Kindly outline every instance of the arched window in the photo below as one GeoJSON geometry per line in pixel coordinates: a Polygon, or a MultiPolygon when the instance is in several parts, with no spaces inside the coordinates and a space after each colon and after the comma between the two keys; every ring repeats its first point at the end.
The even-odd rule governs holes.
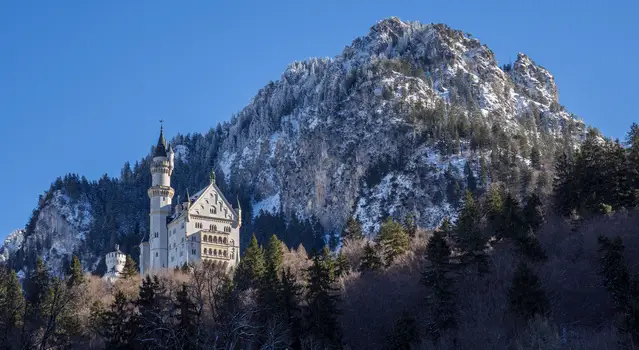
{"type": "Polygon", "coordinates": [[[225,244],[227,244],[227,239],[228,238],[224,237],[223,242],[225,244]]]}
{"type": "Polygon", "coordinates": [[[212,253],[212,249],[210,248],[207,250],[209,251],[209,255],[210,255],[214,254],[212,253]]]}
{"type": "Polygon", "coordinates": [[[213,250],[213,255],[216,256],[217,256],[217,250],[213,250]]]}
{"type": "Polygon", "coordinates": [[[209,225],[209,231],[213,231],[213,229],[214,225],[210,224],[212,225],[209,225]]]}
{"type": "Polygon", "coordinates": [[[227,250],[224,250],[223,253],[224,257],[227,257],[227,250]]]}
{"type": "Polygon", "coordinates": [[[217,243],[217,237],[213,237],[213,243],[217,243]]]}

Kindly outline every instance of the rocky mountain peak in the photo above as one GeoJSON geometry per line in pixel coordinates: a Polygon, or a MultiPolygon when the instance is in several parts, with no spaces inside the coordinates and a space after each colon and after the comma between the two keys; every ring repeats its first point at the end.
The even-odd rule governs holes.
{"type": "Polygon", "coordinates": [[[537,64],[526,55],[520,52],[517,57],[510,75],[515,83],[522,88],[526,88],[532,98],[546,106],[551,106],[551,104],[558,104],[558,90],[552,75],[548,70],[537,64]]]}

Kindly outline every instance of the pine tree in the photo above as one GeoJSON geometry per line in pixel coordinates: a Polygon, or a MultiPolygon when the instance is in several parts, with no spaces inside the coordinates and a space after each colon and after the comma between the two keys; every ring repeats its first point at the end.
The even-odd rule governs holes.
{"type": "Polygon", "coordinates": [[[544,222],[544,216],[542,204],[540,199],[538,195],[533,192],[528,198],[522,212],[523,217],[524,227],[532,229],[534,233],[539,229],[544,222]]]}
{"type": "Polygon", "coordinates": [[[487,217],[488,223],[494,234],[498,237],[502,237],[504,233],[505,220],[503,216],[503,209],[502,192],[500,187],[496,185],[490,186],[490,188],[486,196],[486,204],[487,217]]]}
{"type": "Polygon", "coordinates": [[[269,241],[265,254],[265,270],[259,291],[259,298],[261,306],[264,311],[262,321],[266,322],[268,318],[273,315],[278,305],[278,292],[280,288],[280,282],[279,278],[283,263],[283,255],[282,244],[276,235],[272,235],[269,241]]]}
{"type": "Polygon", "coordinates": [[[118,290],[115,295],[115,298],[108,311],[100,313],[98,317],[101,321],[100,333],[106,339],[106,349],[129,349],[133,348],[133,341],[135,334],[135,329],[132,325],[132,314],[131,305],[123,292],[118,290]]]}
{"type": "Polygon", "coordinates": [[[295,276],[289,267],[281,273],[281,283],[279,293],[280,310],[289,327],[291,339],[291,349],[301,349],[302,325],[302,321],[300,305],[300,300],[302,293],[302,287],[298,284],[295,276]]]}
{"type": "Polygon", "coordinates": [[[477,180],[470,166],[470,162],[466,162],[464,170],[464,173],[466,177],[466,189],[472,193],[476,192],[477,186],[477,180]]]}
{"type": "Polygon", "coordinates": [[[453,267],[450,260],[451,251],[441,231],[435,231],[433,235],[429,238],[426,254],[427,265],[422,275],[422,283],[431,288],[433,292],[427,297],[427,301],[431,309],[432,318],[429,323],[428,332],[433,339],[438,339],[443,331],[456,327],[454,298],[454,294],[452,290],[453,281],[450,275],[452,271],[453,267]]]}
{"type": "Polygon", "coordinates": [[[171,305],[170,298],[167,294],[166,285],[155,275],[152,277],[147,275],[143,281],[139,291],[139,297],[135,302],[138,312],[135,316],[135,324],[136,340],[145,346],[164,347],[168,342],[168,335],[164,330],[170,327],[169,321],[170,314],[169,306],[171,305]]]}
{"type": "Polygon", "coordinates": [[[529,319],[537,315],[545,316],[549,314],[550,310],[550,305],[547,297],[539,279],[529,267],[521,261],[518,265],[514,275],[512,285],[508,292],[511,308],[513,312],[527,319],[529,319]]]}
{"type": "Polygon", "coordinates": [[[403,226],[404,229],[410,238],[414,238],[416,235],[417,229],[417,225],[413,214],[407,214],[404,219],[403,226]]]}
{"type": "Polygon", "coordinates": [[[25,304],[21,287],[17,275],[13,269],[6,268],[6,274],[2,275],[3,279],[0,283],[0,346],[5,346],[9,341],[11,333],[18,328],[21,323],[25,304]]]}
{"type": "Polygon", "coordinates": [[[137,273],[137,268],[133,259],[128,255],[126,257],[125,263],[121,276],[124,279],[130,279],[136,276],[137,276],[138,272],[137,273]]]}
{"type": "Polygon", "coordinates": [[[600,258],[600,264],[601,268],[600,272],[604,279],[603,284],[607,289],[613,300],[617,308],[621,309],[625,308],[628,303],[629,290],[631,284],[630,277],[624,255],[625,248],[621,238],[617,237],[612,240],[606,237],[601,236],[598,238],[600,258]]]}
{"type": "Polygon", "coordinates": [[[390,350],[411,350],[419,340],[419,332],[415,318],[405,311],[395,324],[386,344],[386,348],[390,350]]]}
{"type": "Polygon", "coordinates": [[[338,313],[337,305],[339,297],[333,285],[334,282],[331,276],[331,268],[324,257],[318,254],[313,257],[313,263],[307,271],[308,279],[307,296],[307,318],[308,333],[312,334],[319,343],[321,348],[341,348],[342,337],[340,328],[337,318],[338,313]]]}
{"type": "Polygon", "coordinates": [[[486,272],[488,265],[487,257],[485,251],[487,244],[487,238],[482,234],[480,226],[480,215],[479,210],[471,194],[467,191],[464,203],[454,230],[454,238],[458,248],[463,252],[462,258],[464,263],[472,263],[477,265],[478,269],[481,273],[486,272]]]}
{"type": "Polygon", "coordinates": [[[375,271],[380,270],[383,266],[381,259],[378,254],[374,247],[368,241],[364,248],[364,254],[361,261],[360,270],[363,271],[375,271]]]}
{"type": "Polygon", "coordinates": [[[568,216],[576,205],[577,187],[575,183],[575,177],[573,173],[573,165],[566,154],[564,153],[558,157],[555,167],[553,182],[554,205],[558,213],[564,216],[568,216]]]}
{"type": "Polygon", "coordinates": [[[362,230],[361,224],[359,222],[355,217],[351,216],[348,220],[345,228],[342,233],[342,242],[347,239],[356,240],[363,239],[364,237],[362,230]]]}
{"type": "Polygon", "coordinates": [[[522,218],[522,214],[520,212],[520,207],[519,203],[515,197],[508,191],[504,200],[503,207],[502,217],[504,221],[503,222],[504,227],[503,228],[502,235],[506,237],[515,238],[519,237],[525,233],[524,226],[522,218]]]}
{"type": "Polygon", "coordinates": [[[341,252],[340,252],[337,257],[335,264],[336,264],[336,277],[342,277],[347,275],[350,271],[350,264],[346,256],[341,252]]]}
{"type": "Polygon", "coordinates": [[[380,245],[382,246],[384,258],[386,266],[390,266],[395,259],[409,249],[409,238],[401,225],[390,218],[389,218],[381,225],[378,237],[380,245]]]}
{"type": "Polygon", "coordinates": [[[534,169],[539,170],[541,165],[541,155],[538,147],[536,144],[532,146],[530,157],[531,164],[534,169]]]}
{"type": "Polygon", "coordinates": [[[29,315],[33,318],[38,318],[45,314],[46,303],[49,295],[51,280],[47,269],[41,257],[37,257],[35,267],[29,274],[24,286],[25,294],[25,298],[28,305],[29,315]]]}
{"type": "Polygon", "coordinates": [[[76,287],[84,283],[85,279],[84,278],[84,273],[80,262],[77,256],[73,255],[72,259],[68,273],[68,287],[76,287]]]}
{"type": "Polygon", "coordinates": [[[257,241],[255,234],[253,234],[252,238],[236,271],[236,277],[238,288],[245,289],[252,287],[257,287],[265,272],[265,264],[263,251],[257,241]]]}
{"type": "Polygon", "coordinates": [[[195,304],[189,296],[187,284],[183,283],[180,289],[176,294],[175,310],[178,312],[174,315],[175,330],[177,337],[177,344],[179,349],[187,350],[190,349],[198,349],[198,338],[196,321],[199,317],[195,304]]]}

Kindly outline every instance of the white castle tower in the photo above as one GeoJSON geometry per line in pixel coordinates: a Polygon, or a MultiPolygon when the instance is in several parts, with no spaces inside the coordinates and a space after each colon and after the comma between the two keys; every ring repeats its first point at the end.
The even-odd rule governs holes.
{"type": "Polygon", "coordinates": [[[115,251],[107,253],[105,257],[106,267],[107,265],[107,271],[103,277],[109,280],[114,280],[118,278],[121,274],[124,268],[126,260],[126,255],[119,250],[119,246],[115,244],[115,251]]]}
{"type": "Polygon", "coordinates": [[[163,127],[161,127],[160,136],[156,147],[154,151],[153,160],[151,165],[152,185],[147,192],[150,199],[150,226],[148,247],[143,247],[141,252],[143,256],[145,255],[144,248],[149,248],[149,262],[148,266],[140,265],[141,273],[153,270],[168,268],[168,233],[167,226],[168,218],[171,213],[171,204],[174,194],[174,190],[171,186],[170,179],[174,166],[174,153],[171,147],[167,148],[166,141],[163,134],[163,127]]]}

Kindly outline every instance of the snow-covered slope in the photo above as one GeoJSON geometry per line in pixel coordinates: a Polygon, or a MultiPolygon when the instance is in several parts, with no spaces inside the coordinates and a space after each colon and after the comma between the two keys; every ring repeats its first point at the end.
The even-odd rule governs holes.
{"type": "Polygon", "coordinates": [[[9,256],[16,251],[21,248],[24,241],[24,230],[20,229],[21,230],[15,230],[8,235],[3,244],[0,248],[0,262],[4,262],[8,260],[9,256]]]}
{"type": "MultiPolygon", "coordinates": [[[[261,212],[295,214],[301,218],[317,218],[326,231],[340,229],[350,215],[356,215],[368,233],[373,235],[384,216],[402,217],[410,211],[422,227],[435,227],[445,215],[454,216],[458,200],[456,187],[464,187],[469,169],[476,178],[493,176],[516,184],[519,180],[518,167],[535,175],[527,158],[533,145],[538,145],[541,152],[551,154],[558,144],[578,143],[584,132],[584,124],[559,105],[557,88],[551,74],[521,52],[513,65],[500,67],[493,52],[475,38],[441,24],[423,24],[391,18],[376,23],[365,36],[356,39],[335,58],[317,58],[290,64],[278,81],[269,83],[228,123],[202,135],[176,137],[173,141],[178,166],[173,184],[182,191],[207,181],[210,164],[214,166],[225,188],[239,188],[250,198],[254,216],[261,212]],[[485,175],[480,166],[487,162],[497,169],[485,175]],[[497,171],[500,162],[508,162],[504,171],[497,171]]],[[[112,215],[108,208],[95,212],[85,194],[73,203],[60,191],[40,205],[40,211],[32,232],[27,232],[23,250],[42,255],[55,266],[85,242],[84,235],[95,220],[105,224],[93,234],[120,236],[133,232],[142,235],[146,231],[145,213],[112,215]]],[[[120,198],[116,205],[131,204],[128,208],[142,212],[147,204],[146,188],[149,184],[143,160],[134,176],[128,173],[119,185],[104,180],[104,195],[98,190],[93,198],[120,198]]],[[[89,251],[105,250],[108,239],[92,239],[104,245],[89,251]]],[[[96,257],[91,253],[83,258],[94,263],[96,257]]]]}

